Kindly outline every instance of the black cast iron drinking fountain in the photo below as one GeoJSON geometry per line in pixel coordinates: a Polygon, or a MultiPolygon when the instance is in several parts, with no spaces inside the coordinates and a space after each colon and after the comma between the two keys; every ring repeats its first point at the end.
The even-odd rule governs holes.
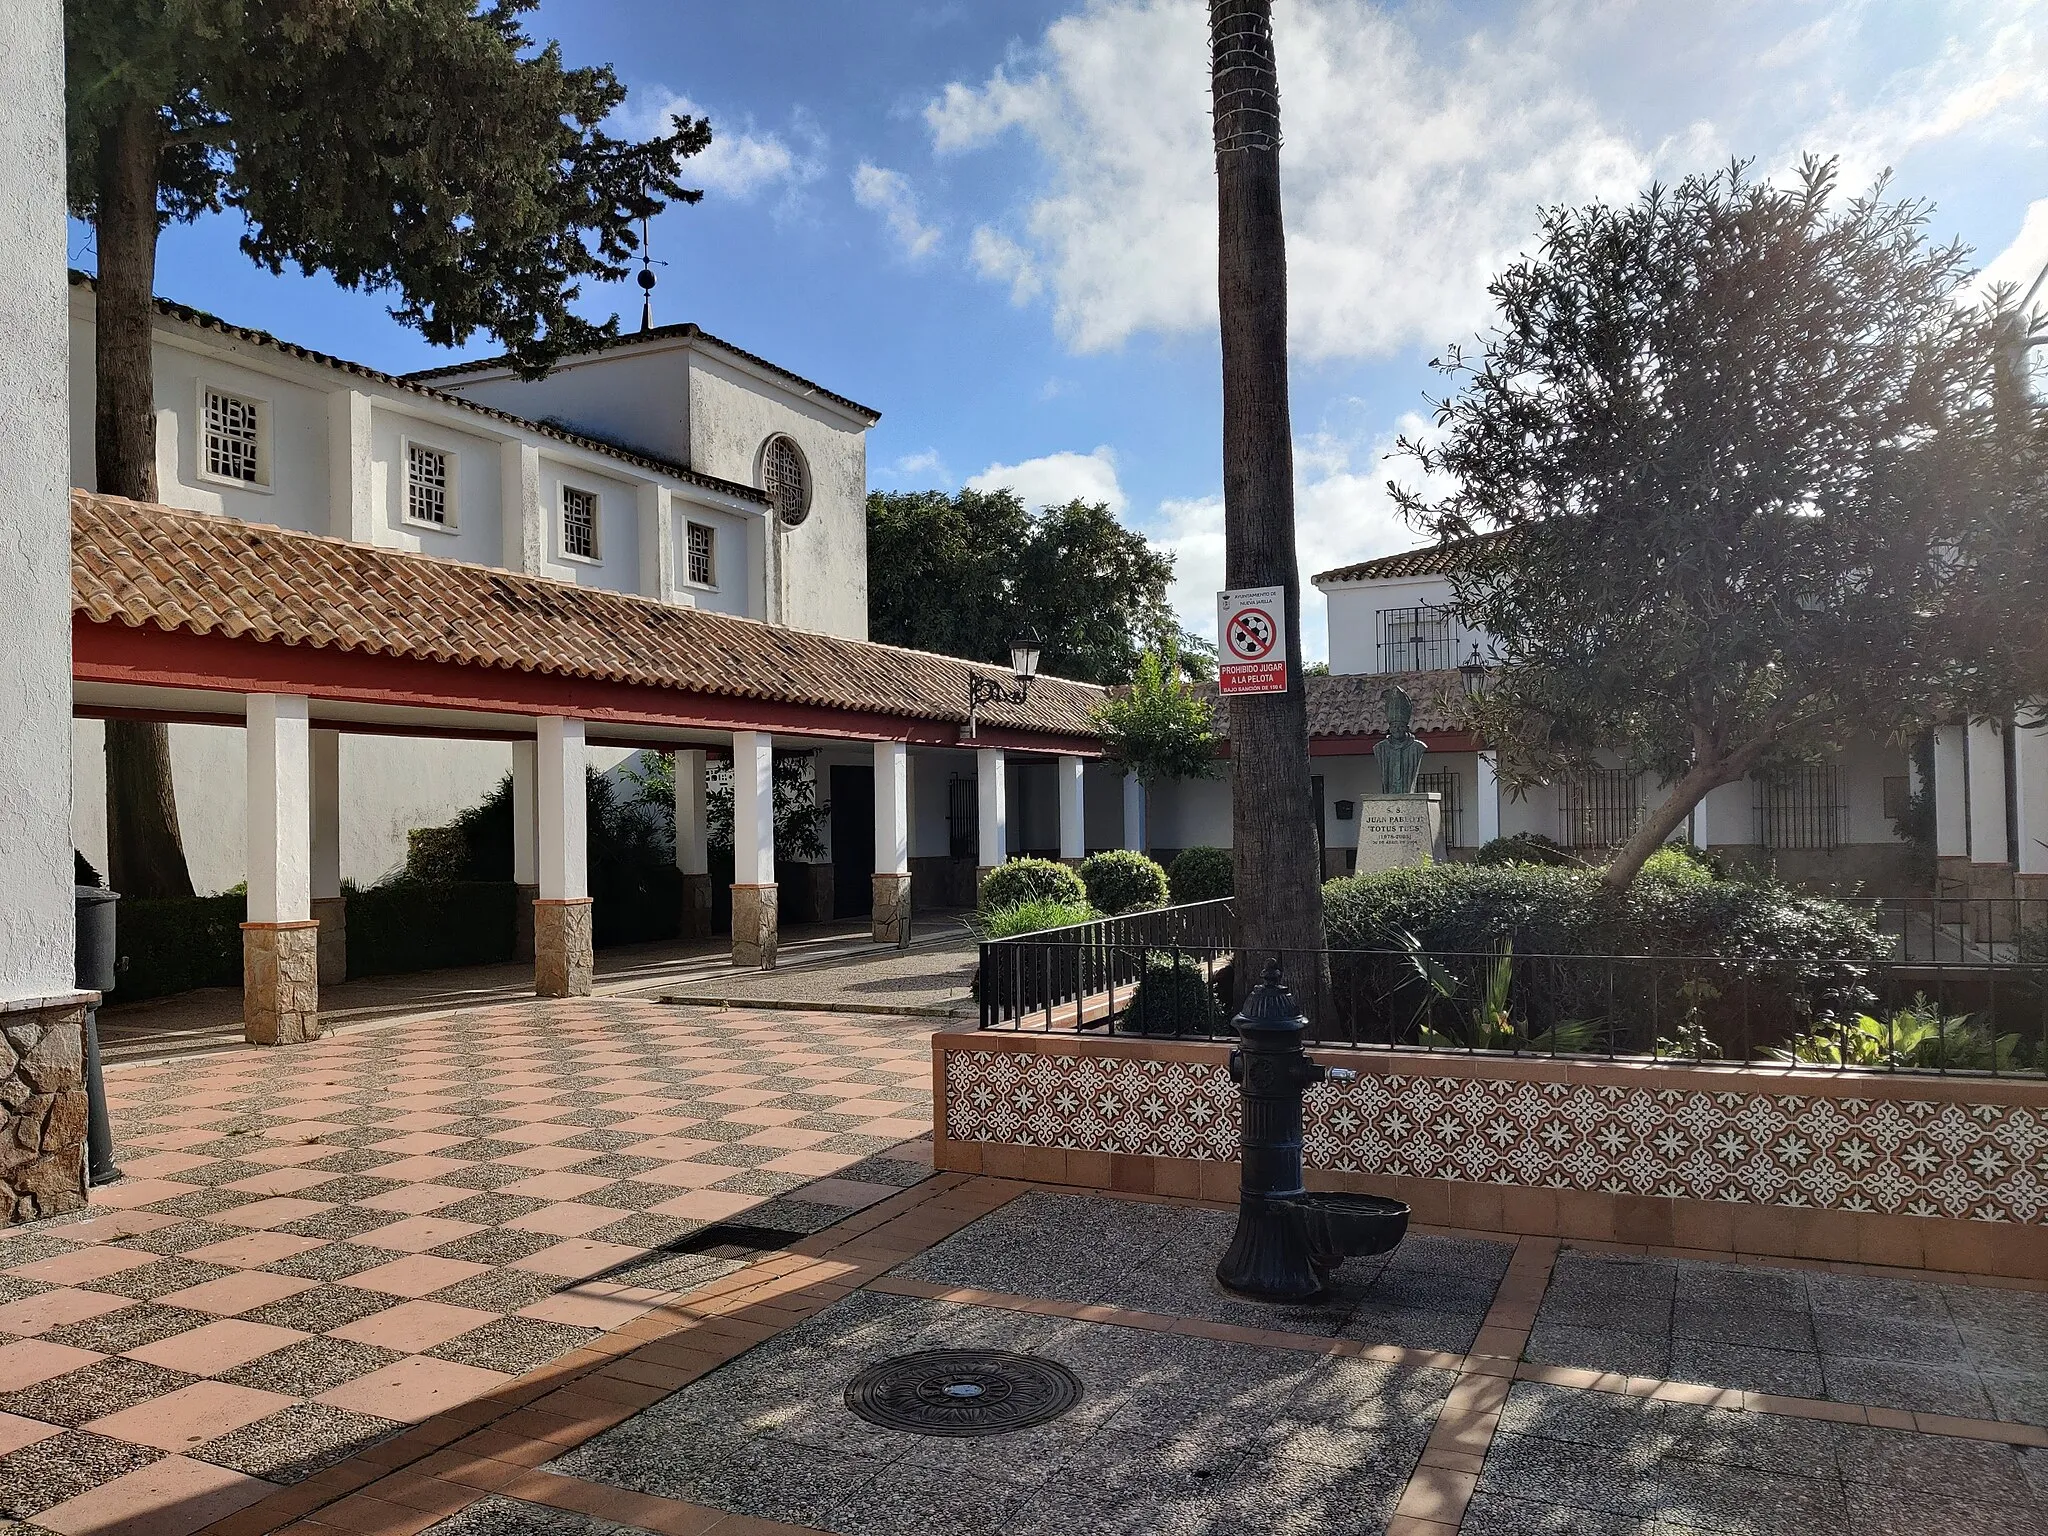
{"type": "Polygon", "coordinates": [[[1234,1023],[1242,1042],[1231,1054],[1230,1071],[1241,1093],[1241,1183],[1239,1221],[1233,1239],[1217,1270],[1218,1281],[1229,1290],[1253,1299],[1278,1302],[1312,1301],[1324,1292],[1330,1273],[1346,1258],[1382,1253],[1393,1249],[1405,1235],[1410,1209],[1401,1202],[1372,1195],[1306,1191],[1303,1182],[1304,1093],[1309,1086],[1326,1079],[1349,1080],[1356,1075],[1347,1069],[1322,1067],[1307,1056],[1302,1045],[1307,1024],[1282,980],[1278,959],[1269,962],[1234,1023]]]}

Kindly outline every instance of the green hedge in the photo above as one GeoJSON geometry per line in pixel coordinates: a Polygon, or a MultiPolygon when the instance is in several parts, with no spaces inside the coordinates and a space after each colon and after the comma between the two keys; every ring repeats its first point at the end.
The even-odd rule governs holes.
{"type": "Polygon", "coordinates": [[[1136,851],[1114,850],[1094,855],[1084,861],[1079,872],[1090,904],[1104,914],[1113,916],[1167,905],[1168,885],[1165,871],[1155,861],[1136,851]]]}
{"type": "Polygon", "coordinates": [[[1206,846],[1195,846],[1184,850],[1176,856],[1168,870],[1168,881],[1172,900],[1177,906],[1230,897],[1234,894],[1234,867],[1229,850],[1206,846]]]}
{"type": "Polygon", "coordinates": [[[430,882],[400,878],[375,887],[351,892],[347,900],[348,977],[399,974],[511,960],[514,953],[517,889],[511,882],[484,881],[430,882]]]}
{"type": "Polygon", "coordinates": [[[994,867],[983,877],[978,894],[978,907],[984,913],[1035,901],[1074,904],[1086,899],[1082,879],[1064,864],[1041,858],[1018,858],[994,867]]]}
{"type": "Polygon", "coordinates": [[[107,1000],[115,1004],[136,1002],[210,986],[240,987],[242,980],[242,941],[240,927],[246,916],[246,896],[238,893],[218,896],[153,899],[123,899],[116,908],[117,985],[107,1000]]]}

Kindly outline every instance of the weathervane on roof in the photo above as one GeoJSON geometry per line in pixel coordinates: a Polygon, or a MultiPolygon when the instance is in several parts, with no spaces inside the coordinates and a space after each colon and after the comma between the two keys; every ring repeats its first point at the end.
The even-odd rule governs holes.
{"type": "Polygon", "coordinates": [[[651,300],[657,279],[651,268],[655,265],[666,265],[665,261],[657,264],[651,258],[648,215],[642,214],[642,267],[637,277],[637,282],[643,293],[643,309],[639,331],[644,334],[652,330],[651,300]]]}

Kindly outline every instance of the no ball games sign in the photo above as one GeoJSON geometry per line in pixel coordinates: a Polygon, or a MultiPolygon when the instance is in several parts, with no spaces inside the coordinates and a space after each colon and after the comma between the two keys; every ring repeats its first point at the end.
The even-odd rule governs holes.
{"type": "Polygon", "coordinates": [[[1222,695],[1284,693],[1288,687],[1285,588],[1274,586],[1221,592],[1219,596],[1219,685],[1222,695]]]}

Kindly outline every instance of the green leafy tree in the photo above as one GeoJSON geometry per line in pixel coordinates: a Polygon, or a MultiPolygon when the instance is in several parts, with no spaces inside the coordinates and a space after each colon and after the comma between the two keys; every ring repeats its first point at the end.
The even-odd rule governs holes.
{"type": "Polygon", "coordinates": [[[1607,884],[1621,889],[1710,789],[1872,731],[1905,739],[1962,701],[1989,702],[2002,686],[1965,624],[1978,602],[2011,603],[1980,590],[2007,532],[2016,451],[2032,416],[2001,357],[2009,302],[1959,303],[1967,253],[1928,242],[1926,204],[1871,195],[1838,199],[1833,164],[1810,160],[1786,187],[1753,180],[1743,165],[1648,192],[1630,206],[1548,210],[1538,250],[1495,279],[1496,326],[1472,353],[1455,347],[1436,365],[1463,385],[1435,411],[1439,435],[1403,448],[1456,488],[1440,500],[1393,488],[1412,520],[1446,540],[1497,529],[1455,579],[1462,618],[1492,637],[1498,669],[1481,715],[1507,749],[1510,787],[1554,778],[1612,750],[1668,786],[1606,868],[1607,884]]]}
{"type": "Polygon", "coordinates": [[[1184,679],[1172,644],[1146,653],[1139,660],[1130,687],[1116,691],[1096,707],[1093,718],[1102,735],[1105,754],[1149,790],[1156,783],[1216,777],[1219,771],[1213,704],[1184,679]]]}
{"type": "MultiPolygon", "coordinates": [[[[519,22],[538,0],[65,0],[70,208],[96,230],[95,463],[99,491],[145,500],[156,497],[151,345],[157,240],[163,225],[229,209],[244,218],[243,252],[268,270],[325,271],[344,287],[392,295],[392,315],[439,345],[459,345],[481,331],[499,340],[528,374],[615,332],[617,320],[595,325],[573,312],[582,280],[624,276],[639,222],[674,200],[698,200],[678,179],[684,159],[710,142],[707,122],[675,117],[666,133],[635,143],[600,127],[626,93],[609,67],[565,68],[557,45],[535,46],[519,22]]],[[[108,735],[110,873],[120,889],[145,896],[189,893],[162,725],[110,723],[108,735]]]]}
{"type": "Polygon", "coordinates": [[[945,492],[871,493],[867,502],[870,636],[877,641],[985,661],[1008,663],[1012,641],[1027,627],[1038,630],[1044,642],[1041,666],[1047,674],[1102,684],[1130,678],[1142,651],[1173,640],[1199,668],[1205,654],[1199,641],[1186,645],[1167,599],[1174,558],[1150,546],[1142,535],[1119,524],[1106,504],[1077,501],[1032,514],[1011,490],[945,492]]]}

